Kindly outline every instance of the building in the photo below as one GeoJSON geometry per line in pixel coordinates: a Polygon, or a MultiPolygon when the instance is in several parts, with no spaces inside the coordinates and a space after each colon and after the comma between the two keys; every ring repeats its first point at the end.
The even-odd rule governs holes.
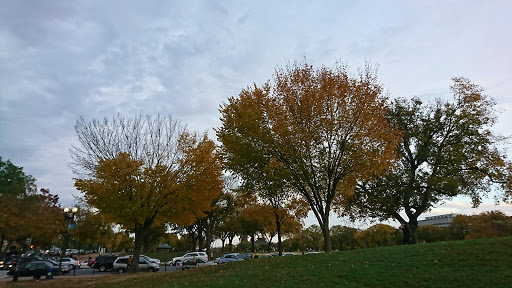
{"type": "Polygon", "coordinates": [[[435,225],[433,226],[444,227],[449,227],[451,224],[453,220],[458,214],[446,214],[442,215],[425,217],[425,220],[422,220],[418,221],[418,226],[435,225]]]}

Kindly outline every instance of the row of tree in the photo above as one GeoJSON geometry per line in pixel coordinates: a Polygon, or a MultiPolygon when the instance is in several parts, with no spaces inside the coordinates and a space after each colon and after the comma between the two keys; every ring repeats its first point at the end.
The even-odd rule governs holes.
{"type": "MultiPolygon", "coordinates": [[[[215,232],[228,225],[238,225],[253,239],[258,231],[275,231],[280,251],[283,236],[312,210],[322,231],[323,250],[332,251],[331,229],[329,219],[332,213],[357,219],[394,219],[409,227],[413,236],[413,243],[417,242],[418,217],[436,205],[458,195],[470,196],[475,207],[492,190],[500,192],[501,201],[510,201],[512,194],[512,165],[499,147],[507,138],[494,135],[490,129],[497,119],[494,100],[482,93],[483,89],[464,78],[454,78],[452,88],[453,101],[437,100],[426,104],[418,98],[390,100],[371,67],[367,66],[355,76],[349,74],[347,67],[339,64],[332,68],[315,69],[309,64],[296,62],[283,68],[277,68],[272,81],[246,88],[236,97],[231,97],[220,106],[221,126],[215,129],[219,145],[205,136],[192,133],[171,117],[143,115],[127,118],[117,115],[110,119],[86,121],[81,117],[74,126],[80,144],[71,148],[76,188],[83,193],[83,200],[102,221],[135,236],[135,258],[157,231],[166,225],[187,232],[196,246],[193,234],[205,239],[204,248],[209,249],[215,232]]],[[[219,233],[219,239],[234,237],[231,232],[219,233]]]]}
{"type": "Polygon", "coordinates": [[[323,234],[325,251],[331,251],[329,216],[333,213],[358,219],[372,218],[382,220],[394,219],[406,226],[412,233],[413,244],[417,242],[418,217],[436,205],[460,194],[470,197],[475,208],[492,191],[498,191],[497,201],[510,202],[512,194],[512,164],[500,147],[508,138],[495,135],[490,129],[497,120],[496,102],[483,93],[483,89],[464,78],[453,78],[452,102],[440,99],[426,104],[418,98],[409,99],[401,98],[390,100],[384,92],[374,70],[367,66],[356,76],[350,76],[345,66],[337,65],[332,69],[324,67],[315,70],[311,65],[296,62],[284,68],[277,68],[272,81],[244,89],[237,97],[231,97],[220,108],[222,126],[216,129],[225,166],[242,180],[242,185],[252,191],[263,201],[271,202],[277,198],[281,206],[287,203],[286,199],[298,199],[306,202],[317,219],[323,234]]]}
{"type": "MultiPolygon", "coordinates": [[[[491,238],[498,237],[508,237],[512,236],[512,218],[499,211],[491,211],[489,212],[483,212],[477,215],[457,215],[449,227],[440,227],[432,225],[419,226],[417,232],[417,240],[421,243],[428,243],[469,239],[491,238]]],[[[331,227],[331,233],[333,249],[338,251],[355,249],[391,246],[402,244],[403,235],[401,229],[383,224],[376,224],[364,230],[338,225],[331,227]]],[[[323,249],[322,234],[319,226],[313,225],[303,230],[301,234],[297,234],[285,241],[284,246],[287,251],[303,251],[309,249],[319,251],[323,249]]]]}

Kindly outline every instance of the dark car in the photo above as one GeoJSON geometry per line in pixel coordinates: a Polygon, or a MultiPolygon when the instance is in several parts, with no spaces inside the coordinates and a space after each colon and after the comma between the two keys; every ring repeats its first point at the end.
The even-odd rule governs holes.
{"type": "Polygon", "coordinates": [[[54,269],[52,264],[46,261],[34,261],[24,265],[20,265],[16,268],[14,273],[16,277],[32,276],[35,278],[33,279],[38,279],[50,271],[50,269],[54,269]]]}
{"type": "Polygon", "coordinates": [[[0,263],[0,269],[5,270],[9,270],[17,265],[17,261],[13,259],[10,260],[5,260],[0,263]]]}
{"type": "Polygon", "coordinates": [[[31,257],[21,257],[13,260],[13,262],[10,267],[8,272],[7,275],[14,275],[14,271],[15,271],[17,267],[23,267],[27,264],[34,261],[41,261],[45,260],[43,258],[30,256],[31,257]]]}
{"type": "Polygon", "coordinates": [[[101,255],[96,258],[92,268],[95,269],[97,269],[102,272],[113,268],[113,265],[114,261],[119,257],[116,255],[101,255]]]}

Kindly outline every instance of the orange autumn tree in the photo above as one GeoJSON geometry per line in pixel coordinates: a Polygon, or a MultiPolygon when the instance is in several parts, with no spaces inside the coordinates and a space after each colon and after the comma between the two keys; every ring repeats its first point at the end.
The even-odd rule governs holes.
{"type": "Polygon", "coordinates": [[[238,97],[231,97],[220,108],[222,126],[215,131],[222,144],[223,157],[228,166],[235,174],[248,181],[261,176],[269,163],[279,163],[281,178],[308,203],[318,222],[324,236],[325,251],[332,251],[329,228],[329,217],[333,210],[340,212],[344,199],[351,196],[358,181],[364,181],[385,173],[396,160],[396,148],[400,140],[400,132],[388,123],[385,117],[388,107],[387,98],[373,71],[368,67],[360,72],[358,76],[350,76],[345,67],[338,64],[332,69],[325,67],[313,69],[312,65],[295,63],[284,68],[277,68],[272,83],[270,81],[259,87],[255,85],[242,90],[238,97]]]}
{"type": "MultiPolygon", "coordinates": [[[[201,138],[178,128],[177,124],[170,119],[165,120],[159,117],[153,119],[149,116],[145,119],[140,117],[125,119],[118,116],[112,123],[94,121],[88,124],[79,121],[76,128],[81,132],[82,139],[91,139],[90,146],[83,145],[81,149],[89,149],[95,145],[93,150],[104,155],[98,158],[92,173],[81,173],[82,177],[75,179],[75,187],[84,193],[84,199],[90,206],[94,207],[108,220],[116,223],[135,234],[134,258],[138,259],[145,240],[150,236],[151,226],[172,222],[181,225],[191,224],[197,217],[204,216],[204,211],[211,209],[210,204],[214,198],[218,196],[222,189],[220,161],[215,150],[215,143],[205,135],[201,138]],[[107,138],[101,143],[93,140],[107,138]],[[119,152],[113,157],[109,155],[117,150],[119,152]]],[[[84,169],[76,172],[87,172],[87,165],[94,162],[94,158],[83,154],[81,158],[74,158],[78,160],[86,159],[91,161],[75,162],[76,167],[84,169]]],[[[137,264],[132,269],[137,271],[137,264]]],[[[75,147],[74,153],[80,151],[75,147]]]]}

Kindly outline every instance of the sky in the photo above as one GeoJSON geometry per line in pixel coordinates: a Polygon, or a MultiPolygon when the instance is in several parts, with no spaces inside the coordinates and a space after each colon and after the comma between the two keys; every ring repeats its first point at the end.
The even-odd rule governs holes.
{"type": "MultiPolygon", "coordinates": [[[[63,206],[71,206],[81,194],[73,186],[69,149],[77,140],[74,125],[80,116],[87,120],[109,118],[118,113],[126,117],[140,114],[169,114],[193,131],[208,134],[215,139],[213,128],[220,126],[219,106],[254,82],[259,85],[272,78],[274,69],[295,61],[306,61],[316,67],[333,67],[336,62],[345,63],[354,74],[368,62],[378,68],[379,80],[392,97],[419,97],[427,102],[435,98],[450,99],[451,77],[463,76],[482,86],[487,94],[494,98],[501,113],[493,131],[498,134],[510,137],[512,124],[512,37],[510,31],[512,24],[512,1],[279,1],[94,1],[31,1],[1,0],[0,5],[0,157],[24,168],[24,172],[35,177],[39,188],[46,188],[58,195],[63,206]]],[[[512,206],[502,204],[496,207],[491,196],[477,209],[472,209],[467,197],[458,197],[435,208],[424,216],[449,213],[476,214],[483,211],[500,210],[512,216],[512,206]]],[[[333,216],[332,224],[351,224],[333,216]]],[[[315,220],[310,216],[306,222],[314,224],[315,220]]]]}

